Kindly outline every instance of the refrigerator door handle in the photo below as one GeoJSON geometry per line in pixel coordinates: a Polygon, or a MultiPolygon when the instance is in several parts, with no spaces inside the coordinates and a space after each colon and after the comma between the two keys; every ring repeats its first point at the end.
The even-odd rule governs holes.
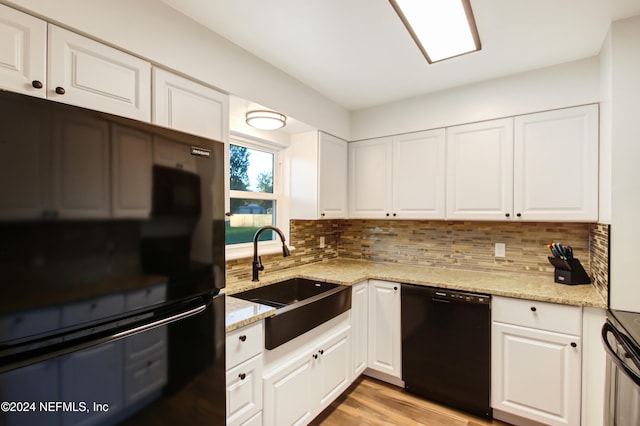
{"type": "Polygon", "coordinates": [[[98,337],[89,341],[85,341],[54,349],[45,353],[31,356],[20,357],[20,359],[10,360],[6,363],[0,361],[0,373],[23,367],[48,360],[63,355],[89,348],[98,345],[107,343],[137,334],[181,320],[197,315],[205,311],[212,301],[207,301],[193,308],[181,311],[168,317],[151,322],[136,326],[105,336],[98,337]]]}
{"type": "Polygon", "coordinates": [[[115,340],[143,332],[174,322],[202,313],[207,308],[208,304],[205,303],[197,307],[156,321],[113,334],[107,341],[115,340]]]}

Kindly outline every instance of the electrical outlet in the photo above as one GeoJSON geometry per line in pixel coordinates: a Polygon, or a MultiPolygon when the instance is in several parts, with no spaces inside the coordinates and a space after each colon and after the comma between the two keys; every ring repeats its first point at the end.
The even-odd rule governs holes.
{"type": "Polygon", "coordinates": [[[500,258],[505,258],[506,256],[506,244],[504,243],[495,243],[495,257],[500,258]]]}
{"type": "Polygon", "coordinates": [[[319,248],[325,248],[325,238],[324,236],[320,236],[319,239],[319,248]]]}

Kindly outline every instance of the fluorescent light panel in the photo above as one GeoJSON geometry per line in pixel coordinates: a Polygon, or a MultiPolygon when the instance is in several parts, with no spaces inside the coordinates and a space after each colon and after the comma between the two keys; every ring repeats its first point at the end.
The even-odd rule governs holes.
{"type": "Polygon", "coordinates": [[[469,0],[389,0],[429,63],[435,62],[479,50],[481,46],[469,0]]]}

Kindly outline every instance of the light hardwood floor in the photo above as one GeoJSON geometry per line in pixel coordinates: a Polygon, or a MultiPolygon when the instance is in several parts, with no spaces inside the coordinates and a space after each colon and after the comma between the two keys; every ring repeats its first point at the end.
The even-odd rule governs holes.
{"type": "Polygon", "coordinates": [[[499,421],[490,421],[441,406],[406,392],[402,389],[377,380],[362,376],[354,384],[311,423],[312,426],[387,426],[391,425],[466,426],[507,425],[499,421]]]}

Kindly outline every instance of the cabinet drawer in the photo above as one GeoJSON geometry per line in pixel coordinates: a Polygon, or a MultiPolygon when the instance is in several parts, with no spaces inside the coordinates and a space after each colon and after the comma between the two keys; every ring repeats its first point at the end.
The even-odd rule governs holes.
{"type": "Polygon", "coordinates": [[[537,329],[553,331],[577,335],[581,335],[582,323],[582,307],[565,305],[521,299],[516,299],[494,296],[492,300],[492,320],[499,322],[523,326],[537,329]]]}
{"type": "Polygon", "coordinates": [[[227,425],[237,425],[249,419],[256,413],[262,410],[262,356],[259,355],[227,371],[226,378],[226,383],[227,425]]]}
{"type": "Polygon", "coordinates": [[[226,358],[227,368],[231,368],[248,359],[262,352],[264,345],[263,322],[261,321],[256,323],[228,333],[226,337],[226,358]]]}

